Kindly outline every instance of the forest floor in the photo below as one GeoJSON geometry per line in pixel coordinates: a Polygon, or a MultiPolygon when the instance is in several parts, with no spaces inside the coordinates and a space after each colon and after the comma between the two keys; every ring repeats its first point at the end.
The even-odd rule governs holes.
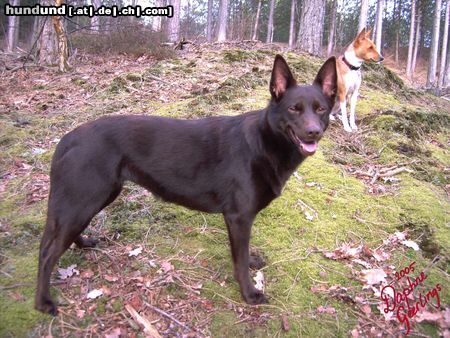
{"type": "MultiPolygon", "coordinates": [[[[249,306],[243,303],[233,276],[226,229],[221,216],[205,214],[162,202],[138,186],[127,184],[121,195],[92,221],[86,233],[102,240],[94,250],[70,249],[64,254],[52,276],[53,296],[59,303],[60,315],[54,319],[33,309],[39,240],[45,223],[50,161],[56,145],[62,136],[80,124],[107,114],[143,114],[190,118],[221,114],[232,115],[265,107],[269,99],[268,82],[276,48],[249,44],[226,44],[191,48],[169,59],[157,61],[147,57],[78,55],[73,73],[57,74],[54,69],[27,68],[3,73],[0,78],[0,337],[41,336],[70,337],[74,336],[135,337],[151,335],[190,337],[260,337],[293,336],[316,337],[401,336],[410,324],[410,336],[433,337],[450,333],[449,221],[450,105],[447,101],[409,88],[392,72],[380,65],[368,65],[364,72],[364,82],[357,108],[359,131],[348,135],[337,121],[332,123],[316,154],[305,162],[290,179],[282,195],[258,215],[253,228],[252,250],[261,252],[269,264],[256,274],[271,302],[266,306],[249,306]],[[408,278],[420,276],[422,271],[426,278],[407,299],[411,306],[419,302],[418,312],[410,319],[403,310],[383,311],[386,306],[380,297],[381,286],[389,284],[399,292],[408,285],[408,278]]],[[[290,52],[283,53],[300,84],[311,83],[324,59],[290,52]]]]}

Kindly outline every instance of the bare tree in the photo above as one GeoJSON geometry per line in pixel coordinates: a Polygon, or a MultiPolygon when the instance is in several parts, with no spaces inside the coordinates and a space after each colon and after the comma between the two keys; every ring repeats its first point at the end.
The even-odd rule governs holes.
{"type": "Polygon", "coordinates": [[[252,36],[252,40],[257,40],[258,35],[259,23],[260,11],[261,13],[262,0],[259,0],[258,3],[255,19],[255,22],[252,36]]]}
{"type": "MultiPolygon", "coordinates": [[[[69,56],[68,47],[68,43],[66,31],[62,20],[61,16],[52,16],[52,20],[54,29],[56,33],[57,42],[58,50],[58,60],[59,70],[62,72],[68,72],[71,68],[68,62],[68,54],[69,56]]],[[[64,0],[56,0],[55,2],[56,6],[61,6],[64,4],[64,0]]]]}
{"type": "MultiPolygon", "coordinates": [[[[98,33],[100,30],[100,16],[94,15],[91,19],[91,28],[93,31],[98,33]]],[[[92,0],[92,4],[93,3],[95,9],[98,9],[102,4],[101,0],[92,0]]]]}
{"type": "Polygon", "coordinates": [[[337,6],[337,0],[333,0],[332,7],[332,11],[330,17],[330,27],[328,41],[327,52],[327,56],[330,56],[333,50],[335,31],[336,22],[337,6]]]}
{"type": "Polygon", "coordinates": [[[411,69],[411,78],[413,77],[416,67],[416,63],[419,50],[420,46],[421,30],[421,11],[419,7],[417,10],[416,29],[416,33],[414,43],[414,47],[412,60],[411,69]]]}
{"type": "Polygon", "coordinates": [[[429,61],[426,88],[430,89],[435,86],[436,82],[436,75],[438,54],[439,42],[440,21],[442,0],[436,0],[435,3],[434,20],[433,27],[431,44],[429,61]]]}
{"type": "Polygon", "coordinates": [[[290,16],[289,43],[289,48],[291,48],[294,46],[295,38],[295,16],[296,4],[296,0],[291,0],[291,9],[290,16]]]}
{"type": "Polygon", "coordinates": [[[304,51],[314,55],[322,55],[322,37],[325,6],[325,0],[304,0],[303,2],[302,11],[297,40],[297,47],[304,51]]]}
{"type": "Polygon", "coordinates": [[[228,13],[229,1],[227,0],[220,0],[219,13],[219,21],[218,34],[217,41],[222,42],[226,40],[227,33],[228,17],[228,13]]]}
{"type": "Polygon", "coordinates": [[[440,69],[439,76],[439,88],[443,88],[445,80],[446,62],[447,52],[448,36],[450,13],[449,15],[450,9],[450,0],[447,0],[446,5],[446,9],[445,16],[443,37],[441,51],[440,69]]]}
{"type": "Polygon", "coordinates": [[[274,25],[274,14],[275,4],[275,0],[270,0],[270,5],[268,21],[268,27],[267,32],[266,43],[272,43],[273,39],[274,25]]]}
{"type": "Polygon", "coordinates": [[[207,20],[207,31],[206,33],[207,41],[210,42],[212,41],[212,22],[213,0],[208,0],[207,20]]]}
{"type": "Polygon", "coordinates": [[[168,19],[167,31],[168,39],[171,42],[178,42],[180,39],[180,0],[170,0],[171,4],[173,7],[173,17],[169,18],[168,19]]]}
{"type": "Polygon", "coordinates": [[[382,37],[383,16],[384,8],[385,4],[385,0],[378,0],[377,3],[376,24],[375,43],[378,50],[379,51],[381,51],[382,37]]]}
{"type": "MultiPolygon", "coordinates": [[[[52,64],[56,63],[57,57],[57,46],[56,33],[53,26],[52,22],[51,17],[46,16],[41,19],[43,25],[42,33],[40,37],[39,48],[39,64],[52,64]]],[[[46,6],[50,6],[54,4],[49,0],[41,0],[39,4],[46,6]]]]}
{"type": "MultiPolygon", "coordinates": [[[[416,0],[412,0],[411,3],[411,9],[410,28],[409,39],[408,50],[407,63],[406,70],[406,74],[408,78],[411,78],[412,74],[412,61],[413,57],[414,37],[415,18],[416,6],[416,0]]],[[[418,31],[419,27],[417,27],[418,31]]]]}
{"type": "Polygon", "coordinates": [[[368,10],[369,0],[361,0],[360,15],[359,17],[358,32],[361,32],[364,27],[365,29],[367,22],[367,18],[368,10]]]}
{"type": "Polygon", "coordinates": [[[395,16],[396,16],[395,21],[396,21],[395,26],[395,51],[394,55],[395,63],[398,64],[399,62],[399,50],[400,30],[400,25],[402,10],[402,4],[403,4],[402,0],[398,0],[395,16]]]}
{"type": "MultiPolygon", "coordinates": [[[[160,16],[155,16],[153,17],[152,18],[151,27],[154,32],[158,32],[161,30],[162,24],[162,17],[160,16]]],[[[163,1],[161,0],[155,0],[155,7],[162,7],[163,5],[163,1]]]]}
{"type": "Polygon", "coordinates": [[[448,48],[447,51],[447,62],[446,69],[444,77],[445,77],[444,82],[444,88],[446,88],[450,87],[450,48],[448,48]]]}
{"type": "MultiPolygon", "coordinates": [[[[14,51],[18,43],[19,33],[19,20],[20,16],[12,15],[8,17],[8,21],[7,42],[7,51],[10,52],[14,51]]],[[[20,4],[20,0],[11,0],[10,3],[11,6],[19,6],[20,4]]]]}

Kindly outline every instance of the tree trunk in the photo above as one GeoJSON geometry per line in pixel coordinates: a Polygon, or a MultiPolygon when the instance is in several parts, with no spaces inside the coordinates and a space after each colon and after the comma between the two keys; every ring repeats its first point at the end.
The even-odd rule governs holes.
{"type": "Polygon", "coordinates": [[[259,23],[259,19],[261,10],[262,0],[259,0],[258,3],[256,15],[255,20],[254,28],[252,38],[252,40],[257,40],[258,35],[259,23]]]}
{"type": "MultiPolygon", "coordinates": [[[[91,19],[91,30],[97,33],[100,31],[100,16],[98,16],[94,15],[91,19]]],[[[95,9],[97,9],[102,6],[101,0],[92,0],[92,4],[93,4],[95,9]]]]}
{"type": "Polygon", "coordinates": [[[273,21],[275,5],[275,0],[270,0],[270,4],[268,22],[268,27],[267,32],[266,43],[272,43],[273,39],[273,34],[274,26],[273,21]]]}
{"type": "MultiPolygon", "coordinates": [[[[51,17],[46,16],[41,19],[44,23],[44,25],[40,39],[39,58],[39,64],[55,64],[57,61],[57,45],[56,34],[52,22],[51,17]]],[[[43,0],[39,3],[44,6],[50,6],[54,4],[49,0],[43,0]]]]}
{"type": "MultiPolygon", "coordinates": [[[[7,51],[9,52],[13,52],[16,47],[18,43],[19,33],[19,22],[20,16],[17,16],[13,15],[8,17],[7,43],[7,51]]],[[[10,0],[10,5],[13,6],[19,6],[20,4],[20,0],[10,0]]]]}
{"type": "Polygon", "coordinates": [[[369,0],[361,0],[360,14],[359,21],[358,29],[358,33],[362,31],[362,29],[366,27],[367,22],[367,18],[368,10],[369,0]]]}
{"type": "Polygon", "coordinates": [[[168,36],[168,40],[171,42],[176,42],[180,41],[180,0],[171,0],[171,4],[173,7],[173,17],[169,18],[168,19],[168,24],[167,28],[168,36]]]}
{"type": "MultiPolygon", "coordinates": [[[[156,16],[152,17],[152,24],[151,22],[152,31],[157,32],[161,31],[162,21],[162,17],[160,16],[156,16]]],[[[162,7],[163,5],[163,1],[161,0],[155,0],[155,7],[162,7]]],[[[168,19],[171,20],[171,18],[168,19]]]]}
{"type": "Polygon", "coordinates": [[[420,45],[421,37],[421,12],[420,8],[421,7],[417,8],[416,31],[414,45],[414,49],[412,58],[411,69],[411,79],[413,76],[415,71],[417,58],[420,45]]]}
{"type": "Polygon", "coordinates": [[[335,28],[336,24],[337,4],[337,0],[333,0],[332,6],[332,10],[330,18],[330,28],[328,40],[327,55],[328,57],[332,54],[334,42],[335,28]]]}
{"type": "Polygon", "coordinates": [[[322,54],[322,37],[324,17],[325,0],[304,0],[303,5],[297,40],[297,47],[302,50],[311,54],[319,56],[322,54]]]}
{"type": "MultiPolygon", "coordinates": [[[[52,20],[57,39],[58,49],[58,58],[59,70],[62,72],[68,72],[71,68],[68,62],[68,42],[65,28],[63,24],[61,16],[52,16],[52,20]]],[[[64,4],[64,0],[56,0],[55,5],[60,6],[64,4]]]]}
{"type": "Polygon", "coordinates": [[[439,42],[440,20],[442,0],[436,0],[435,4],[434,19],[432,36],[430,52],[427,79],[426,88],[430,89],[436,85],[436,76],[438,53],[439,42]]]}
{"type": "MultiPolygon", "coordinates": [[[[398,4],[396,16],[396,23],[395,28],[396,26],[396,30],[395,35],[396,33],[395,40],[395,50],[394,55],[395,63],[398,64],[399,62],[399,48],[400,28],[400,23],[402,11],[402,0],[398,0],[398,4]]],[[[415,0],[411,0],[413,1],[415,0]]]]}
{"type": "Polygon", "coordinates": [[[377,50],[381,52],[382,38],[382,30],[383,20],[384,4],[385,6],[384,0],[378,0],[377,4],[376,23],[376,29],[375,42],[377,49],[377,50]]]}
{"type": "Polygon", "coordinates": [[[38,38],[41,27],[41,23],[40,16],[34,16],[32,32],[30,35],[28,43],[31,49],[34,45],[35,48],[35,43],[37,38],[38,38]]]}
{"type": "Polygon", "coordinates": [[[291,0],[291,5],[289,33],[289,48],[293,48],[295,40],[295,14],[296,4],[296,0],[291,0]]]}
{"type": "Polygon", "coordinates": [[[220,0],[219,13],[219,21],[218,34],[217,41],[220,42],[226,41],[227,35],[228,15],[229,0],[220,0]]]}
{"type": "MultiPolygon", "coordinates": [[[[411,4],[411,8],[410,29],[409,39],[408,50],[407,63],[406,70],[406,74],[408,78],[411,78],[412,74],[412,61],[413,57],[414,37],[415,18],[416,6],[416,0],[412,0],[411,4]]],[[[419,27],[417,27],[418,31],[419,27]]]]}
{"type": "Polygon", "coordinates": [[[212,40],[212,24],[213,16],[212,18],[213,10],[213,0],[208,0],[207,20],[207,28],[206,37],[208,42],[211,42],[212,40]]]}
{"type": "Polygon", "coordinates": [[[445,77],[444,82],[444,88],[446,88],[450,87],[450,48],[448,48],[447,51],[447,62],[446,69],[444,77],[445,77]]]}
{"type": "Polygon", "coordinates": [[[439,88],[442,89],[444,85],[446,65],[447,50],[448,38],[449,22],[450,16],[449,11],[450,13],[450,0],[447,0],[446,7],[444,26],[443,39],[441,51],[440,71],[439,74],[439,88]]]}

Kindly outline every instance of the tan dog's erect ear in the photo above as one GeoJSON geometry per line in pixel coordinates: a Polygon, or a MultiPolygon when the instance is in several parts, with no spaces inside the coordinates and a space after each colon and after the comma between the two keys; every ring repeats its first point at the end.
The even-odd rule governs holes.
{"type": "Polygon", "coordinates": [[[358,35],[357,38],[359,40],[364,39],[366,36],[366,28],[364,27],[358,35]]]}
{"type": "Polygon", "coordinates": [[[280,100],[282,96],[288,88],[296,85],[296,82],[289,67],[286,62],[284,58],[280,55],[276,55],[272,72],[272,75],[270,83],[270,91],[272,98],[276,100],[280,100]]]}
{"type": "Polygon", "coordinates": [[[337,92],[337,76],[336,63],[336,59],[333,55],[323,64],[318,73],[314,81],[313,85],[319,86],[325,96],[330,100],[331,106],[334,105],[335,100],[337,92]]]}
{"type": "Polygon", "coordinates": [[[366,38],[370,38],[372,32],[372,28],[369,28],[366,32],[366,38]]]}

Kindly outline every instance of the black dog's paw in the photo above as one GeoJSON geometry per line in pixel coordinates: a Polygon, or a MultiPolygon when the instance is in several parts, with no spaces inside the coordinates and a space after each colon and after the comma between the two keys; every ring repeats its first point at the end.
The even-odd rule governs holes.
{"type": "Polygon", "coordinates": [[[78,248],[91,248],[95,247],[98,243],[99,242],[98,240],[94,238],[90,238],[82,236],[79,236],[75,242],[78,248]]]}
{"type": "Polygon", "coordinates": [[[263,292],[255,288],[246,295],[244,295],[244,299],[248,304],[252,305],[267,304],[268,302],[267,298],[266,297],[263,292]]]}
{"type": "Polygon", "coordinates": [[[54,304],[52,300],[44,300],[42,301],[37,301],[35,305],[35,309],[44,313],[49,314],[53,316],[57,316],[58,314],[58,310],[56,304],[54,304]]]}
{"type": "Polygon", "coordinates": [[[266,266],[266,261],[260,256],[255,254],[251,254],[249,260],[249,267],[254,270],[259,270],[265,266],[266,266]]]}

